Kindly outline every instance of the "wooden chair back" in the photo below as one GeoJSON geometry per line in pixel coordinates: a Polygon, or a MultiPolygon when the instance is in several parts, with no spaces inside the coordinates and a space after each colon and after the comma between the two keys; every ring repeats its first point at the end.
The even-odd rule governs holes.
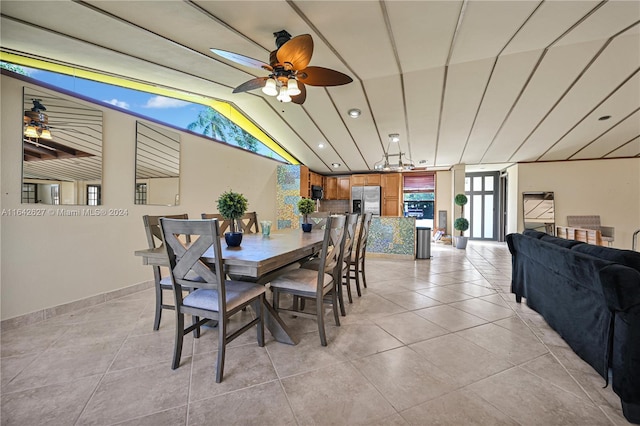
{"type": "Polygon", "coordinates": [[[148,248],[152,249],[162,246],[162,233],[159,220],[160,218],[183,219],[188,219],[188,214],[177,214],[175,215],[165,215],[159,216],[143,215],[143,221],[148,244],[148,248]]]}
{"type": "Polygon", "coordinates": [[[312,229],[325,229],[327,225],[327,219],[331,214],[328,212],[314,212],[307,215],[308,222],[312,224],[312,229]]]}
{"type": "Polygon", "coordinates": [[[335,215],[326,217],[326,225],[324,234],[323,245],[320,254],[320,264],[318,270],[319,271],[317,285],[318,285],[317,292],[321,295],[323,294],[324,274],[329,272],[333,277],[335,286],[341,286],[343,253],[346,240],[346,216],[342,215],[335,215]]]}
{"type": "MultiPolygon", "coordinates": [[[[238,221],[238,226],[242,227],[242,232],[247,233],[259,233],[260,231],[256,212],[248,212],[243,215],[238,221]]],[[[219,223],[220,234],[224,234],[224,233],[229,231],[231,227],[231,220],[226,219],[225,220],[221,214],[210,214],[202,213],[201,216],[202,219],[217,219],[219,223]]]]}

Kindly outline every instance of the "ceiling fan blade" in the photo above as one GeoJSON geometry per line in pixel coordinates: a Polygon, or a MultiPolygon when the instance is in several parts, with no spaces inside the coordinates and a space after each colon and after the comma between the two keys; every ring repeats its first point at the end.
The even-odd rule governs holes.
{"type": "Polygon", "coordinates": [[[240,85],[234,89],[232,93],[238,93],[252,90],[264,87],[268,78],[269,77],[259,77],[250,80],[240,85]]]}
{"type": "Polygon", "coordinates": [[[306,94],[307,94],[305,85],[303,83],[299,82],[298,83],[298,88],[300,89],[301,93],[297,95],[291,97],[293,103],[300,104],[300,105],[304,103],[306,99],[306,94]]]}
{"type": "Polygon", "coordinates": [[[306,68],[310,61],[313,51],[313,40],[309,34],[303,34],[305,35],[300,35],[293,38],[280,47],[277,52],[277,58],[279,63],[283,65],[287,63],[291,64],[292,69],[299,70],[306,68]]]}
{"type": "Polygon", "coordinates": [[[271,66],[261,61],[239,54],[218,49],[213,48],[209,49],[215,54],[229,60],[245,66],[261,69],[272,70],[271,66]]]}
{"type": "Polygon", "coordinates": [[[313,86],[335,86],[347,84],[353,81],[352,78],[338,71],[322,67],[311,66],[298,72],[296,76],[297,79],[305,84],[313,86]]]}

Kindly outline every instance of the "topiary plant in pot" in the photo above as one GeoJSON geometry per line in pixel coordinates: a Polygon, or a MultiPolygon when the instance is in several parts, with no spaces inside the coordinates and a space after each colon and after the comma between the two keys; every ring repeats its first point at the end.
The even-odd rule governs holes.
{"type": "Polygon", "coordinates": [[[299,211],[303,216],[303,221],[302,228],[304,232],[310,232],[312,228],[312,224],[308,222],[308,214],[315,212],[315,202],[311,199],[306,198],[302,198],[297,205],[299,211]]]}
{"type": "Polygon", "coordinates": [[[236,247],[240,245],[242,240],[242,231],[237,222],[245,213],[248,205],[248,201],[243,194],[229,190],[220,195],[217,201],[217,207],[219,212],[223,217],[225,219],[231,221],[230,231],[225,233],[225,241],[229,247],[236,247]]]}
{"type": "Polygon", "coordinates": [[[467,195],[460,193],[455,196],[454,200],[455,204],[461,207],[461,217],[455,219],[454,224],[454,229],[460,231],[460,236],[455,237],[455,242],[456,248],[462,249],[466,248],[468,238],[463,235],[463,232],[469,229],[469,221],[464,217],[464,205],[466,205],[468,201],[467,195]]]}

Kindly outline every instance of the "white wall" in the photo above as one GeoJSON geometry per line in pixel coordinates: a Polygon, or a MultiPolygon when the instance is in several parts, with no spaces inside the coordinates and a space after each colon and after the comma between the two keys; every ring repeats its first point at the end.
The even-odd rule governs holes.
{"type": "Polygon", "coordinates": [[[518,165],[517,231],[523,231],[522,192],[531,191],[553,191],[555,200],[555,220],[557,225],[566,225],[566,216],[571,215],[600,215],[602,225],[615,227],[615,239],[613,246],[619,248],[630,249],[632,244],[632,235],[635,230],[640,229],[640,157],[630,159],[616,159],[537,163],[522,163],[518,165]]]}
{"type": "Polygon", "coordinates": [[[518,226],[518,214],[522,215],[522,199],[519,195],[518,180],[518,169],[519,165],[517,164],[511,166],[506,169],[507,177],[507,216],[506,233],[516,233],[520,228],[518,226]]]}
{"type": "Polygon", "coordinates": [[[439,228],[443,226],[438,222],[439,214],[438,215],[439,210],[443,210],[447,211],[447,225],[446,234],[452,234],[453,228],[452,208],[451,207],[453,202],[452,191],[452,171],[436,171],[436,197],[434,209],[434,225],[439,228]]]}
{"type": "MultiPolygon", "coordinates": [[[[82,210],[82,206],[56,206],[54,213],[39,217],[3,215],[0,222],[1,238],[0,256],[1,319],[7,319],[126,287],[152,279],[151,267],[143,266],[140,258],[134,256],[134,251],[147,246],[142,222],[142,215],[176,214],[185,212],[197,219],[204,212],[216,212],[215,200],[222,191],[231,189],[242,193],[249,199],[249,211],[257,211],[260,220],[276,220],[276,169],[278,162],[181,132],[181,162],[180,205],[172,207],[134,205],[134,180],[136,118],[108,108],[77,100],[103,111],[103,165],[102,209],[122,209],[128,213],[124,216],[63,216],[56,213],[58,207],[64,211],[82,210]]],[[[22,87],[31,85],[2,75],[1,82],[1,134],[0,209],[7,211],[36,207],[21,204],[21,181],[22,87]]]]}

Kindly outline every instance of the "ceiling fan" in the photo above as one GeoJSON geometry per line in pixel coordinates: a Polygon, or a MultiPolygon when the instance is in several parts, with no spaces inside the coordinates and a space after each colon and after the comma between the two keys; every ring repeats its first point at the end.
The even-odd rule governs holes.
{"type": "Polygon", "coordinates": [[[310,35],[306,34],[293,37],[285,29],[274,33],[276,49],[270,53],[269,64],[243,55],[214,48],[209,49],[214,53],[224,58],[242,65],[266,70],[270,72],[269,76],[254,78],[240,85],[234,89],[233,94],[261,88],[264,93],[271,96],[276,96],[279,101],[300,104],[304,103],[306,96],[306,90],[305,85],[316,86],[335,86],[347,84],[353,81],[352,78],[338,71],[322,67],[308,66],[313,52],[313,41],[310,35]]]}

